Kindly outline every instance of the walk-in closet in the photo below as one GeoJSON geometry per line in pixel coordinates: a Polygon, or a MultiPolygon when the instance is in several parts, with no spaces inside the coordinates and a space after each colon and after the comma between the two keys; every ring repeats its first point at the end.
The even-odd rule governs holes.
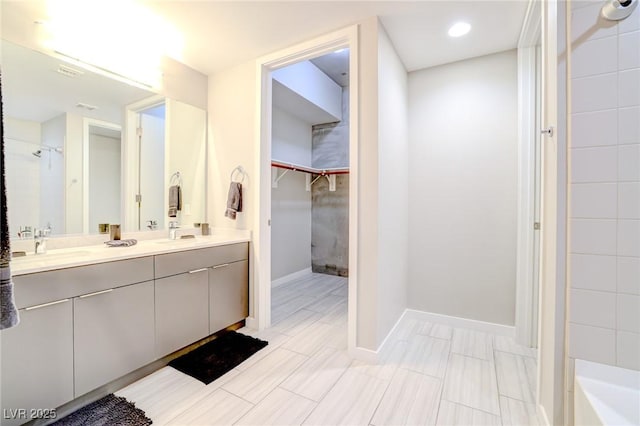
{"type": "Polygon", "coordinates": [[[272,148],[271,235],[272,324],[277,327],[284,318],[293,325],[298,321],[312,317],[325,318],[338,327],[346,345],[349,243],[349,49],[340,49],[325,55],[279,69],[272,74],[272,148]]]}

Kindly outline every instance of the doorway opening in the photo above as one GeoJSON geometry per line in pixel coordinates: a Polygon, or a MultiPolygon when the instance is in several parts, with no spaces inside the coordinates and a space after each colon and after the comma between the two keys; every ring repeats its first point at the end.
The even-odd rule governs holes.
{"type": "Polygon", "coordinates": [[[121,168],[122,146],[122,135],[121,126],[109,122],[87,118],[83,118],[83,182],[87,183],[83,187],[83,230],[84,234],[103,232],[100,228],[100,224],[116,224],[121,222],[121,191],[122,173],[121,168]]]}
{"type": "Polygon", "coordinates": [[[346,348],[347,331],[349,255],[349,48],[340,48],[321,56],[292,64],[274,71],[271,75],[272,92],[271,145],[271,324],[279,329],[303,323],[331,335],[336,346],[346,348]]]}
{"type": "Polygon", "coordinates": [[[126,142],[123,151],[123,158],[125,182],[123,186],[123,216],[126,230],[134,231],[164,229],[165,225],[164,213],[167,200],[165,185],[167,164],[166,147],[166,100],[160,96],[154,96],[127,106],[126,129],[126,142]]]}
{"type": "MultiPolygon", "coordinates": [[[[259,209],[254,228],[254,255],[257,260],[253,280],[254,284],[253,299],[252,326],[261,330],[272,326],[272,230],[271,225],[273,180],[279,177],[278,184],[284,184],[284,180],[291,176],[281,177],[286,169],[281,167],[274,179],[272,151],[273,99],[272,80],[274,73],[278,70],[345,49],[348,53],[348,82],[350,99],[358,100],[358,27],[351,27],[275,53],[258,59],[258,87],[260,87],[259,122],[260,135],[256,140],[257,163],[259,164],[260,182],[256,197],[259,209]]],[[[356,327],[357,263],[358,207],[357,203],[358,183],[357,163],[358,155],[358,101],[348,102],[349,125],[347,130],[348,136],[348,183],[342,182],[348,189],[348,242],[348,284],[346,290],[348,299],[347,306],[347,344],[350,352],[356,349],[356,327]]],[[[320,173],[316,170],[308,170],[308,177],[304,177],[304,185],[317,185],[321,180],[330,186],[338,182],[337,176],[332,177],[327,173],[320,173]]],[[[286,174],[294,175],[292,166],[286,174]]],[[[336,280],[341,278],[337,276],[328,276],[336,280]]],[[[337,120],[325,120],[325,124],[337,120]]],[[[309,129],[310,136],[313,129],[309,129]]],[[[308,245],[307,252],[311,251],[308,245]]]]}

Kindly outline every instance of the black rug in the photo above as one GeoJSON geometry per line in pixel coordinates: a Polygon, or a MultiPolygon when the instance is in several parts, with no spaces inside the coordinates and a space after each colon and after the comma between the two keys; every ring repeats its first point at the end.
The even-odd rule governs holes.
{"type": "Polygon", "coordinates": [[[121,397],[117,397],[113,394],[109,394],[103,398],[92,403],[53,423],[56,426],[146,426],[152,424],[152,420],[147,418],[143,410],[136,408],[134,404],[121,397]]]}
{"type": "Polygon", "coordinates": [[[268,345],[268,342],[238,333],[231,331],[226,334],[213,340],[182,356],[170,362],[168,365],[174,368],[197,379],[206,384],[210,383],[235,367],[261,349],[268,345]]]}

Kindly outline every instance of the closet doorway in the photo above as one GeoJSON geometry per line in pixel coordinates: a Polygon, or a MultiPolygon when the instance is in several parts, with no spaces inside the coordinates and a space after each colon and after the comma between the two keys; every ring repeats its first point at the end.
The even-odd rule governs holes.
{"type": "MultiPolygon", "coordinates": [[[[306,209],[313,207],[312,191],[321,191],[324,184],[327,198],[336,194],[340,182],[344,185],[345,197],[348,201],[347,224],[344,237],[348,248],[343,273],[346,277],[338,276],[339,264],[327,261],[318,264],[334,271],[335,275],[316,272],[323,280],[344,282],[341,288],[345,295],[347,312],[345,325],[344,312],[335,311],[337,317],[341,317],[342,329],[330,335],[351,353],[356,351],[358,275],[357,261],[358,257],[358,154],[359,150],[358,101],[358,28],[353,26],[268,55],[258,60],[257,84],[260,89],[259,106],[259,136],[256,140],[256,161],[259,166],[259,184],[254,198],[259,206],[259,214],[255,216],[252,252],[254,265],[251,292],[249,325],[260,330],[271,327],[280,329],[284,326],[277,313],[272,311],[272,280],[276,283],[274,290],[284,286],[284,278],[297,271],[285,273],[283,269],[272,272],[272,255],[279,256],[271,251],[279,239],[277,216],[272,228],[272,201],[278,205],[276,209],[286,207],[286,203],[276,198],[282,194],[271,196],[275,190],[298,183],[297,193],[311,189],[306,195],[306,209]],[[272,136],[278,132],[273,127],[273,99],[275,91],[273,77],[280,70],[284,70],[291,66],[310,64],[336,86],[340,95],[339,108],[329,108],[328,112],[333,118],[316,122],[305,129],[305,138],[312,139],[313,125],[317,125],[316,132],[322,130],[320,124],[339,123],[343,119],[342,87],[311,61],[333,53],[340,53],[348,55],[347,87],[350,100],[344,107],[348,112],[349,125],[344,130],[349,134],[344,145],[346,162],[336,165],[345,167],[326,167],[325,171],[311,161],[306,164],[298,164],[290,158],[278,159],[280,145],[276,143],[272,150],[272,136]],[[272,314],[277,315],[273,319],[280,322],[280,327],[272,321],[272,314]],[[330,191],[327,187],[335,185],[336,191],[330,191]],[[348,179],[341,182],[340,174],[348,179]]],[[[306,241],[304,253],[308,260],[307,264],[296,272],[313,274],[311,242],[313,236],[309,232],[304,234],[306,241]]],[[[280,245],[301,241],[298,235],[282,239],[280,245]]],[[[336,291],[341,285],[329,283],[335,287],[324,296],[340,296],[336,291]]],[[[326,91],[315,90],[315,102],[320,102],[326,91]]],[[[307,230],[312,226],[312,213],[307,213],[307,230]]],[[[304,306],[297,310],[300,319],[305,313],[315,318],[313,314],[302,312],[304,306]]],[[[285,215],[299,203],[291,202],[285,215]]],[[[304,157],[313,159],[313,148],[304,157]]],[[[289,229],[287,219],[284,218],[285,230],[289,229]]],[[[316,290],[310,281],[305,285],[316,290]]],[[[295,113],[303,113],[301,106],[295,113]]],[[[316,89],[321,86],[311,86],[316,89]]]]}
{"type": "Polygon", "coordinates": [[[337,349],[347,349],[349,247],[349,48],[340,48],[318,57],[288,65],[271,73],[272,104],[271,129],[271,325],[284,331],[303,324],[320,333],[337,349]]]}

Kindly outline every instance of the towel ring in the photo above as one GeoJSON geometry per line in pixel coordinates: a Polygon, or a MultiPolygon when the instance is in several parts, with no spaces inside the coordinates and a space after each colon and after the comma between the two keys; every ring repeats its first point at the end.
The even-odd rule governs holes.
{"type": "Polygon", "coordinates": [[[239,173],[241,174],[241,178],[240,183],[243,183],[246,175],[246,172],[242,166],[236,166],[238,167],[234,168],[232,172],[231,171],[230,179],[233,183],[234,179],[234,176],[237,174],[235,173],[239,173]]]}

